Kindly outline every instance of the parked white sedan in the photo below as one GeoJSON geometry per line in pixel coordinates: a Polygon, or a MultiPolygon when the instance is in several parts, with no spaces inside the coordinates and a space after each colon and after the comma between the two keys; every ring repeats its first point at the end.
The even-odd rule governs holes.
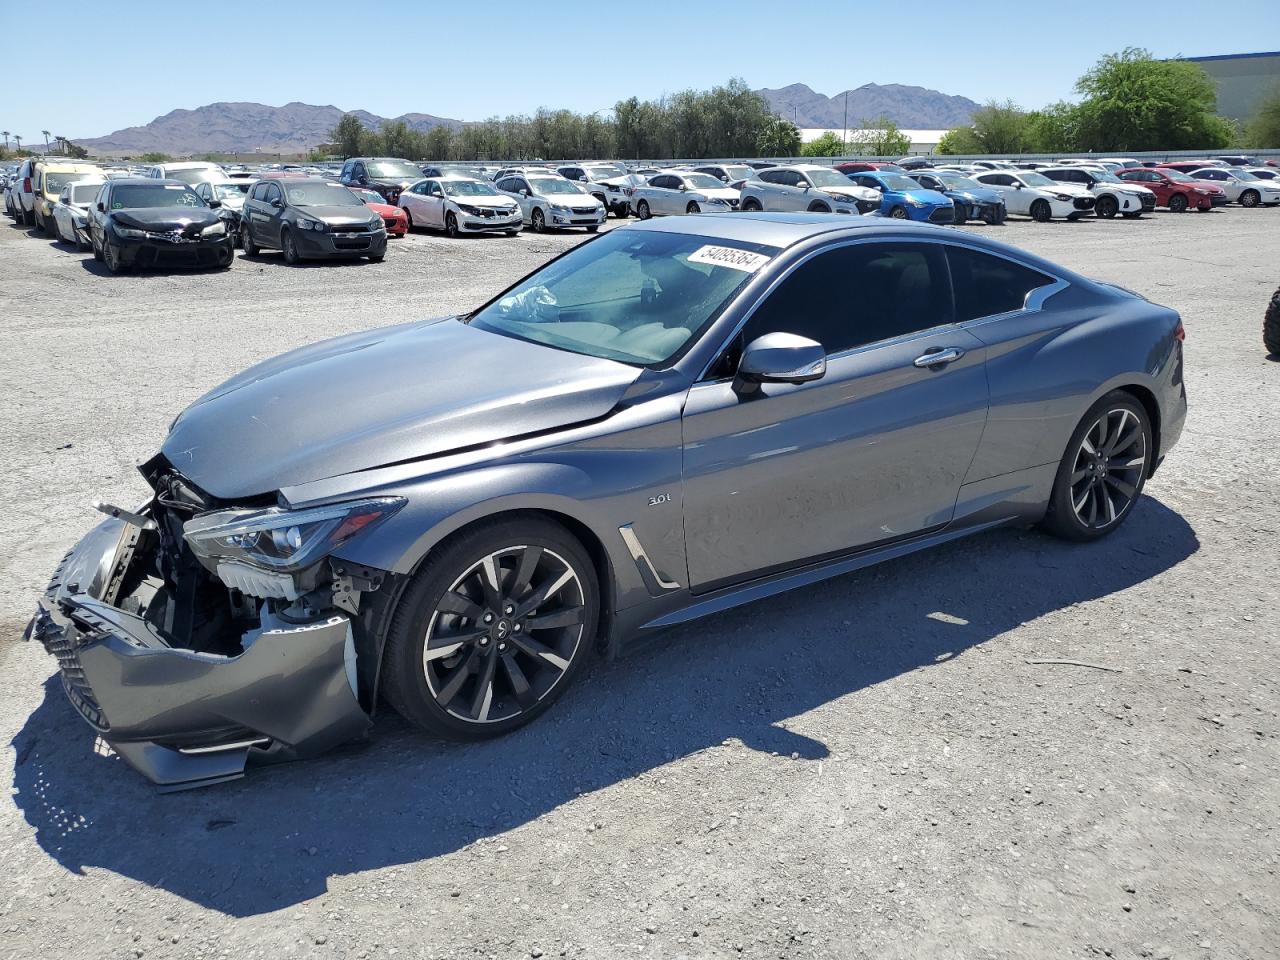
{"type": "Polygon", "coordinates": [[[667,171],[651,177],[647,183],[634,188],[630,199],[633,212],[642,220],[658,215],[696,214],[702,212],[727,212],[739,208],[740,191],[727,186],[711,174],[681,171],[667,171]]]}
{"type": "Polygon", "coordinates": [[[463,233],[503,232],[513,237],[522,229],[522,217],[517,203],[490,184],[477,179],[453,175],[443,175],[419,180],[403,190],[397,201],[408,217],[410,229],[418,227],[445,231],[451,238],[463,233]]]}
{"type": "Polygon", "coordinates": [[[1193,179],[1206,181],[1221,187],[1226,194],[1228,202],[1235,202],[1245,207],[1280,204],[1280,183],[1262,178],[1238,168],[1207,167],[1203,169],[1193,171],[1189,174],[1193,179]]]}
{"type": "Polygon", "coordinates": [[[519,173],[502,178],[496,184],[498,190],[516,201],[520,208],[523,223],[530,225],[535,232],[583,226],[589,233],[596,233],[606,217],[605,207],[579,185],[555,174],[539,175],[519,173]]]}
{"type": "Polygon", "coordinates": [[[1076,220],[1093,211],[1096,201],[1089,189],[1080,185],[1056,182],[1036,171],[1018,170],[1001,170],[975,173],[973,179],[996,190],[1004,198],[1008,214],[1027,216],[1042,222],[1057,218],[1076,220]]]}
{"type": "Polygon", "coordinates": [[[103,178],[89,177],[71,182],[64,186],[54,207],[52,213],[55,228],[56,238],[70,244],[75,244],[78,250],[86,249],[90,244],[87,231],[88,211],[104,182],[103,178]]]}

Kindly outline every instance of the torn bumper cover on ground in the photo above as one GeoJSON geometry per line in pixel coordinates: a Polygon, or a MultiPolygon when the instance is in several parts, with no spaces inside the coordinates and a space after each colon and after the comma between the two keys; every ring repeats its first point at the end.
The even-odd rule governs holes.
{"type": "Polygon", "coordinates": [[[332,609],[299,623],[263,607],[256,626],[241,633],[238,652],[223,654],[183,649],[149,617],[112,605],[143,532],[136,524],[112,517],[95,528],[62,561],[27,631],[58,659],[64,689],[75,708],[116,752],[138,771],[163,788],[177,789],[239,777],[250,759],[283,759],[312,755],[363,733],[371,724],[358,699],[352,620],[346,613],[332,609]]]}

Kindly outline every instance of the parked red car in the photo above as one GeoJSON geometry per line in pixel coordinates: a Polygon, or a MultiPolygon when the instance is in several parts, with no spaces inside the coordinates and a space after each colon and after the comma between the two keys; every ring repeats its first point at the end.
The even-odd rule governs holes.
{"type": "Polygon", "coordinates": [[[854,173],[865,172],[906,173],[905,168],[896,163],[890,162],[864,161],[850,161],[835,165],[834,169],[846,175],[854,173]]]}
{"type": "Polygon", "coordinates": [[[1156,195],[1157,205],[1165,207],[1174,212],[1182,212],[1192,207],[1202,212],[1210,210],[1213,206],[1226,204],[1226,194],[1221,188],[1203,181],[1196,180],[1179,171],[1162,168],[1127,168],[1119,170],[1116,174],[1120,179],[1137,183],[1153,191],[1156,195]]]}
{"type": "Polygon", "coordinates": [[[348,189],[366,204],[371,209],[382,217],[389,236],[403,237],[407,234],[409,227],[407,216],[403,209],[386,203],[382,195],[373,190],[350,187],[348,189]]]}

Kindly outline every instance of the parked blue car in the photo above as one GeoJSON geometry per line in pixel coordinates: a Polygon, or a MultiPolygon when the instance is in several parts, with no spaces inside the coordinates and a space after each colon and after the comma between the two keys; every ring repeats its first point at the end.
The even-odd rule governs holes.
{"type": "Polygon", "coordinates": [[[968,220],[979,220],[992,225],[1004,224],[1007,214],[1006,205],[1000,193],[958,172],[938,170],[919,170],[910,172],[909,176],[924,188],[942,193],[953,201],[955,214],[954,223],[961,224],[968,220]]]}
{"type": "Polygon", "coordinates": [[[951,200],[941,193],[926,189],[906,175],[901,173],[857,172],[847,174],[848,178],[858,185],[874,189],[882,193],[881,215],[895,218],[946,224],[954,221],[955,207],[951,200]]]}

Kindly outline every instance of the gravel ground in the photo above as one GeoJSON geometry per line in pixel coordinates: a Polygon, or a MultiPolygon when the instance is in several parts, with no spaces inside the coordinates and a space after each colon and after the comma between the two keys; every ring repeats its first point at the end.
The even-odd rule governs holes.
{"type": "Polygon", "coordinates": [[[557,957],[1176,958],[1280,957],[1276,639],[1280,366],[1263,358],[1259,324],[1280,263],[1280,210],[1229,210],[1119,222],[975,227],[1180,309],[1186,321],[1191,414],[1184,436],[1122,532],[1094,546],[1070,546],[1030,532],[1000,531],[829,582],[674,631],[623,661],[597,665],[540,723],[498,742],[463,747],[429,742],[384,713],[369,742],[315,761],[258,770],[234,784],[160,797],[115,757],[101,755],[51,678],[53,661],[17,638],[60,553],[95,522],[91,498],[133,504],[146,492],[133,466],[151,455],[174,414],[212,384],[261,358],[322,337],[471,306],[579,237],[396,240],[385,263],[287,268],[274,255],[215,274],[107,275],[89,258],[0,224],[1,497],[8,545],[0,562],[0,742],[13,796],[0,810],[0,958],[557,957]],[[1027,663],[1035,659],[1076,659],[1111,669],[1027,663]]]}

